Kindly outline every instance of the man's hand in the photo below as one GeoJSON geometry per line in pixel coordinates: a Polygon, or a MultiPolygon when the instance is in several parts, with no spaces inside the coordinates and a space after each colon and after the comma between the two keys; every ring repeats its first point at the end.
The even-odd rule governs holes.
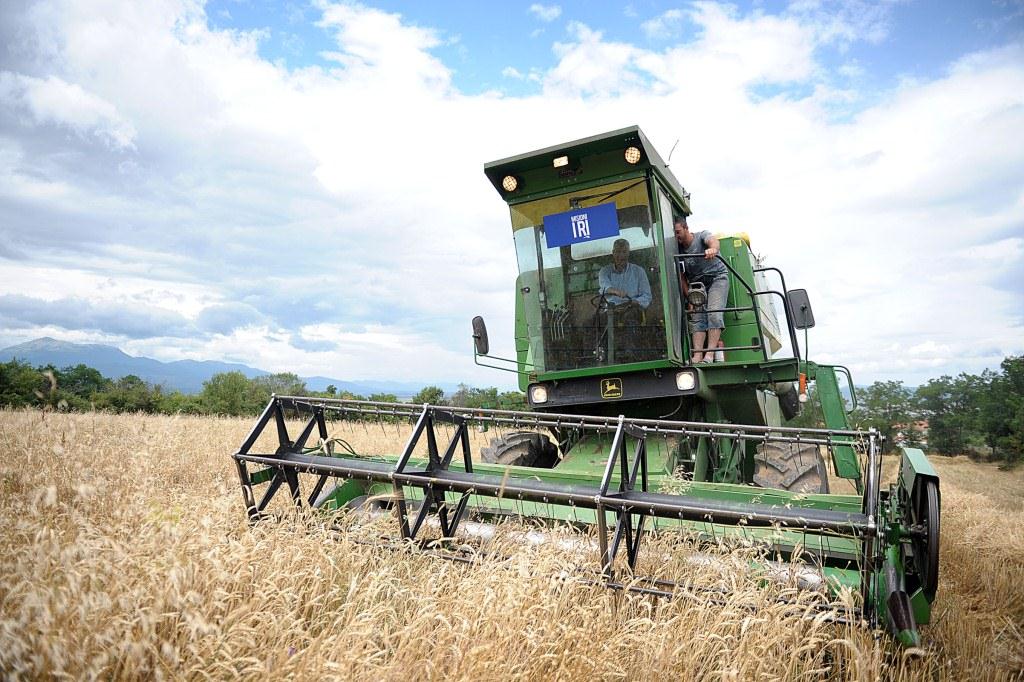
{"type": "Polygon", "coordinates": [[[610,288],[606,290],[606,295],[610,295],[623,298],[627,297],[625,291],[615,288],[610,288]]]}
{"type": "Polygon", "coordinates": [[[714,247],[709,247],[704,252],[704,258],[708,260],[714,259],[717,254],[719,253],[718,248],[714,247]]]}

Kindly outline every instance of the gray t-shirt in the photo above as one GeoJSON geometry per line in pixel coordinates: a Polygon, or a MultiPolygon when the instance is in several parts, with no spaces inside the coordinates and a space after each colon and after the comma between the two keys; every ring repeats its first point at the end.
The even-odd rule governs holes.
{"type": "MultiPolygon", "coordinates": [[[[727,269],[722,261],[717,258],[710,260],[702,258],[689,258],[683,259],[684,268],[687,281],[694,282],[700,280],[705,280],[709,281],[720,275],[727,274],[727,269]]],[[[677,251],[681,254],[703,254],[708,247],[707,242],[712,236],[710,231],[704,231],[692,233],[694,238],[689,247],[685,248],[679,242],[677,251]]]]}

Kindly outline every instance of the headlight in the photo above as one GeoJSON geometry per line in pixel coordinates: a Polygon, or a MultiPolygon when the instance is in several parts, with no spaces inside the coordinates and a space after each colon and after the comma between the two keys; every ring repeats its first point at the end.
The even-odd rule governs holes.
{"type": "Polygon", "coordinates": [[[691,391],[696,388],[697,379],[694,371],[683,370],[676,374],[676,385],[678,390],[683,391],[691,391]]]}
{"type": "Polygon", "coordinates": [[[546,386],[542,385],[535,385],[530,388],[530,396],[532,404],[542,404],[547,402],[548,398],[548,391],[546,386]]]}
{"type": "Polygon", "coordinates": [[[514,176],[508,175],[503,178],[501,185],[506,192],[512,192],[516,190],[518,186],[518,179],[514,176]]]}
{"type": "Polygon", "coordinates": [[[568,166],[569,162],[569,157],[566,155],[562,155],[564,156],[557,157],[553,159],[553,167],[558,168],[568,166]]]}
{"type": "Polygon", "coordinates": [[[707,293],[703,284],[699,282],[696,282],[689,285],[689,289],[687,295],[687,299],[688,303],[698,308],[705,306],[707,299],[707,293]]]}
{"type": "Polygon", "coordinates": [[[640,149],[634,146],[630,146],[625,149],[624,153],[624,157],[627,163],[634,165],[638,163],[641,159],[641,153],[640,149]]]}

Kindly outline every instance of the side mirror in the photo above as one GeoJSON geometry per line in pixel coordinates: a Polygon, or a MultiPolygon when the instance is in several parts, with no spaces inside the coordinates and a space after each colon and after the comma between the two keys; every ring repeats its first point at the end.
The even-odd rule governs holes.
{"type": "Polygon", "coordinates": [[[487,331],[485,322],[481,316],[477,316],[472,319],[473,336],[476,355],[487,355],[489,351],[489,344],[487,331]]]}
{"type": "Polygon", "coordinates": [[[815,323],[807,292],[805,289],[792,289],[787,292],[787,301],[792,318],[793,324],[796,329],[806,329],[815,327],[815,323]]]}

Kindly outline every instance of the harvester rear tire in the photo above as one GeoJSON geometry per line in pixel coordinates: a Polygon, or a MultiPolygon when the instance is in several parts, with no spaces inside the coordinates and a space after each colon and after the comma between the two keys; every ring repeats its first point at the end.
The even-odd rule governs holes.
{"type": "Polygon", "coordinates": [[[506,465],[546,468],[551,468],[557,460],[557,447],[546,435],[534,432],[512,432],[501,437],[491,439],[491,446],[481,448],[480,452],[484,462],[506,465]]]}
{"type": "Polygon", "coordinates": [[[825,462],[817,446],[812,444],[784,443],[764,443],[759,446],[755,458],[754,483],[760,487],[784,490],[801,493],[829,493],[827,469],[825,462]]]}

